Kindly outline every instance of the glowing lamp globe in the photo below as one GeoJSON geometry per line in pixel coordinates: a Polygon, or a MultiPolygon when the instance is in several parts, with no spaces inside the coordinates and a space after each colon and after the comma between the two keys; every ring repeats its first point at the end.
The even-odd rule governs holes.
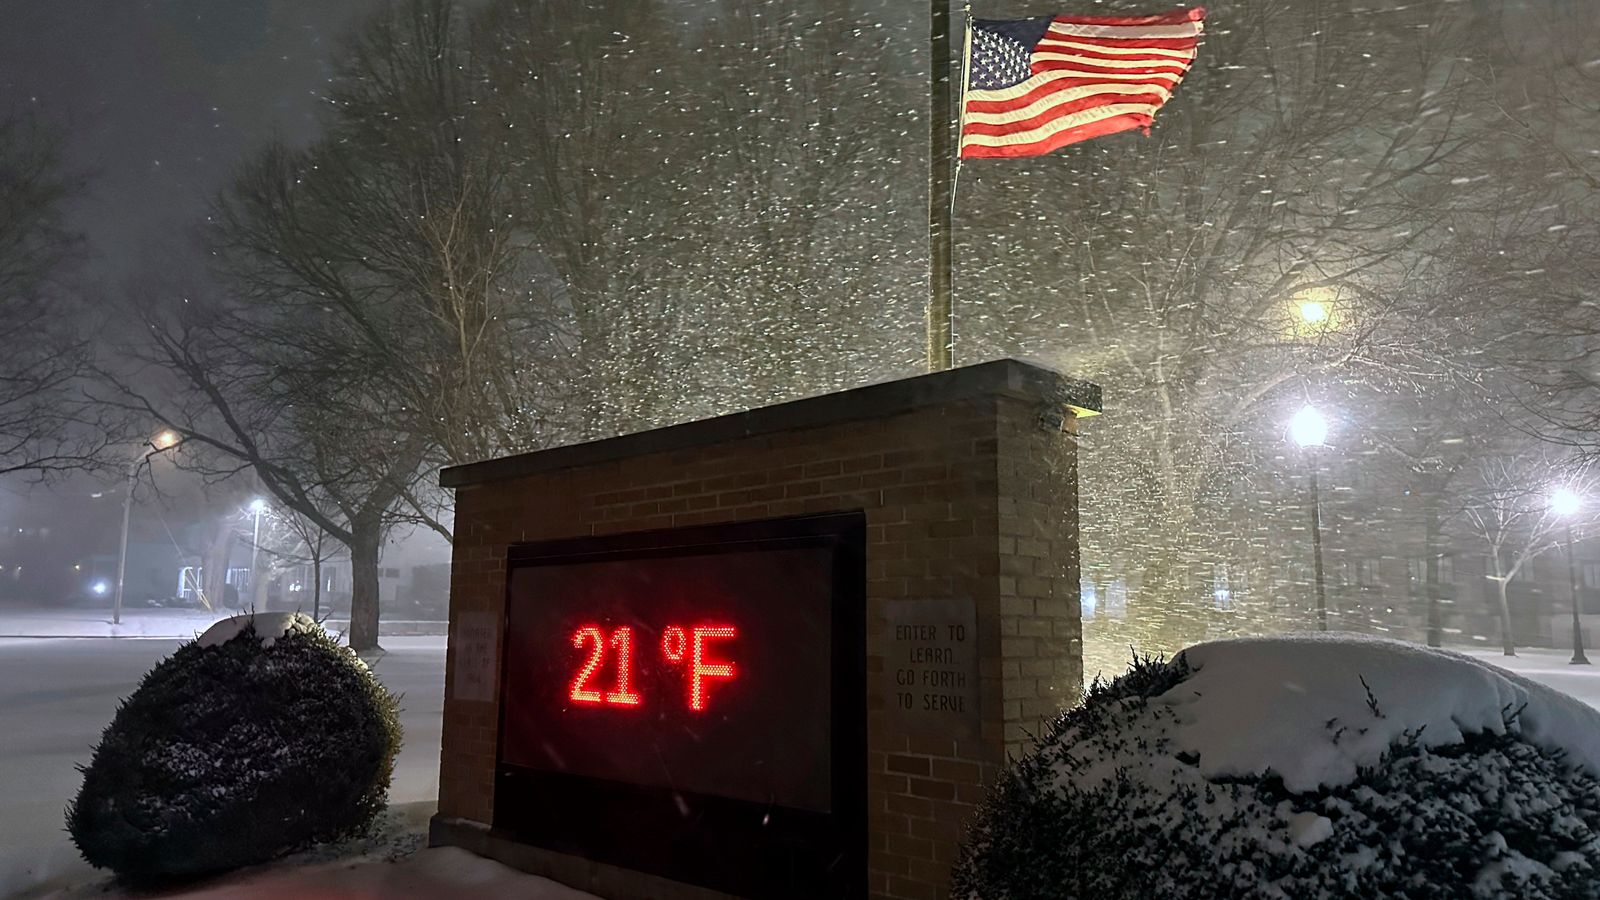
{"type": "Polygon", "coordinates": [[[252,500],[249,505],[248,510],[253,514],[260,514],[266,510],[267,504],[264,499],[259,497],[252,500]]]}
{"type": "Polygon", "coordinates": [[[1553,492],[1550,498],[1550,508],[1552,512],[1559,516],[1565,517],[1573,515],[1578,512],[1582,504],[1581,498],[1573,490],[1562,488],[1553,492]]]}
{"type": "Polygon", "coordinates": [[[1328,426],[1326,420],[1314,407],[1305,406],[1290,421],[1289,429],[1292,439],[1299,445],[1303,447],[1320,446],[1324,444],[1328,433],[1328,426]]]}
{"type": "Polygon", "coordinates": [[[1321,324],[1327,321],[1329,317],[1328,307],[1324,303],[1317,301],[1305,301],[1300,304],[1299,313],[1303,321],[1308,324],[1321,324]]]}

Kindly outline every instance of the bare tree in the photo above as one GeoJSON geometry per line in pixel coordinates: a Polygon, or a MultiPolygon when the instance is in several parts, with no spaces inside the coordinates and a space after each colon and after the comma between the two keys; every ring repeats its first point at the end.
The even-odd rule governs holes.
{"type": "Polygon", "coordinates": [[[1281,452],[1283,422],[1298,404],[1330,402],[1353,380],[1374,391],[1417,392],[1452,363],[1461,346],[1437,320],[1453,311],[1442,272],[1458,221],[1481,203],[1492,171],[1478,82],[1467,62],[1480,36],[1453,3],[1429,2],[1379,10],[1343,2],[1310,4],[1273,0],[1213,9],[1213,26],[1192,71],[1149,138],[1132,135],[1097,142],[1036,163],[968,168],[958,293],[969,301],[982,296],[986,348],[1037,357],[1107,384],[1107,416],[1085,428],[1085,569],[1116,570],[1135,583],[1133,629],[1153,649],[1173,649],[1204,634],[1206,600],[1200,588],[1233,535],[1255,542],[1261,495],[1240,494],[1242,479],[1281,452]]]}
{"type": "Polygon", "coordinates": [[[312,617],[320,623],[324,617],[321,608],[321,603],[324,563],[329,558],[328,535],[326,530],[298,512],[286,517],[286,523],[299,541],[291,558],[302,563],[309,563],[312,569],[312,617]]]}
{"type": "Polygon", "coordinates": [[[616,433],[625,421],[649,418],[634,392],[665,377],[647,343],[672,327],[672,310],[648,304],[643,292],[655,257],[672,253],[679,245],[670,228],[657,232],[655,249],[628,240],[622,225],[634,216],[649,220],[648,192],[653,181],[664,174],[650,162],[662,155],[639,137],[652,133],[649,112],[662,107],[646,98],[667,99],[658,70],[671,61],[672,29],[659,2],[560,0],[554,3],[503,0],[486,6],[473,24],[474,81],[484,86],[480,103],[484,129],[498,134],[516,207],[515,220],[559,280],[561,341],[572,366],[565,372],[573,392],[570,429],[582,437],[616,433]],[[549,22],[561,22],[559,35],[548,28],[549,22]]]}
{"type": "Polygon", "coordinates": [[[503,139],[519,216],[561,284],[563,345],[570,353],[582,434],[595,436],[728,411],[916,370],[924,265],[918,219],[903,214],[924,201],[921,184],[904,173],[915,166],[920,62],[902,51],[898,30],[878,27],[868,4],[826,0],[807,12],[716,2],[696,21],[684,21],[668,3],[496,0],[474,22],[475,57],[486,92],[479,106],[503,139]],[[544,24],[563,22],[556,40],[544,24]]]}
{"type": "MultiPolygon", "coordinates": [[[[554,377],[561,358],[550,289],[511,209],[507,179],[513,169],[498,141],[475,115],[471,64],[458,14],[446,0],[410,0],[386,6],[351,36],[329,88],[327,136],[304,151],[270,145],[250,162],[220,204],[210,240],[230,284],[242,294],[238,324],[254,345],[276,347],[279,383],[286,402],[332,405],[354,384],[375,408],[345,412],[371,419],[381,409],[382,425],[423,441],[432,464],[460,463],[539,446],[553,434],[562,377],[554,377]]],[[[416,517],[450,538],[424,504],[413,504],[416,517]]]]}
{"type": "Polygon", "coordinates": [[[184,443],[183,465],[215,483],[250,472],[280,504],[303,516],[349,549],[352,565],[351,647],[360,650],[376,648],[378,635],[378,557],[386,529],[396,521],[402,495],[427,473],[425,441],[390,428],[384,416],[386,397],[363,392],[360,383],[342,382],[338,394],[305,393],[294,379],[283,378],[283,346],[255,343],[261,334],[225,303],[190,293],[174,305],[146,295],[127,307],[146,342],[117,370],[103,368],[97,400],[106,407],[162,423],[179,434],[184,443]]]}
{"type": "Polygon", "coordinates": [[[94,421],[76,392],[88,362],[89,348],[81,334],[88,322],[70,301],[72,293],[64,278],[81,252],[81,238],[66,225],[64,205],[81,187],[81,180],[63,169],[58,140],[31,116],[16,114],[0,119],[0,475],[24,472],[43,477],[93,466],[115,438],[101,422],[94,421]]]}
{"type": "Polygon", "coordinates": [[[330,556],[330,536],[326,530],[295,509],[271,509],[262,517],[265,525],[258,541],[252,534],[252,544],[266,557],[267,574],[253,582],[254,603],[257,608],[265,608],[269,583],[288,571],[303,566],[312,568],[311,587],[311,616],[319,622],[324,620],[321,604],[323,564],[330,556]]]}
{"type": "Polygon", "coordinates": [[[1525,440],[1522,448],[1486,454],[1472,462],[1460,501],[1463,520],[1488,551],[1489,579],[1495,586],[1503,649],[1506,656],[1517,655],[1507,587],[1532,559],[1559,546],[1564,524],[1551,507],[1551,493],[1559,487],[1578,488],[1593,481],[1592,477],[1549,446],[1525,440]]]}
{"type": "MultiPolygon", "coordinates": [[[[1441,564],[1452,552],[1447,530],[1462,512],[1461,495],[1487,443],[1473,426],[1493,420],[1481,398],[1467,388],[1443,386],[1430,393],[1405,397],[1386,396],[1370,407],[1376,414],[1364,434],[1365,442],[1378,451],[1368,464],[1385,477],[1386,493],[1399,508],[1390,513],[1401,519],[1396,526],[1413,524],[1406,519],[1413,514],[1421,519],[1422,585],[1426,601],[1425,643],[1442,647],[1446,622],[1445,599],[1442,593],[1441,564]]],[[[1376,543],[1391,547],[1404,540],[1402,527],[1373,528],[1370,515],[1366,530],[1373,535],[1376,543]]]]}
{"type": "Polygon", "coordinates": [[[546,438],[549,385],[535,355],[550,342],[538,305],[547,299],[501,209],[503,167],[493,145],[472,134],[461,38],[451,3],[414,0],[385,7],[352,35],[328,92],[331,103],[325,138],[303,151],[272,143],[251,159],[219,203],[205,240],[225,289],[192,290],[178,307],[148,300],[134,305],[150,344],[144,358],[173,381],[162,392],[125,375],[114,379],[118,407],[158,416],[182,434],[215,479],[249,467],[276,500],[349,549],[353,575],[351,645],[362,650],[377,645],[377,557],[386,528],[397,522],[420,522],[450,538],[434,494],[422,485],[436,466],[533,446],[546,438]]]}

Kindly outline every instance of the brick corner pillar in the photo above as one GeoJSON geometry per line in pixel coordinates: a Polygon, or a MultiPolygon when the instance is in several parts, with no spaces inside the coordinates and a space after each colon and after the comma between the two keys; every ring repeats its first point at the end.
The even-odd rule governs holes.
{"type": "Polygon", "coordinates": [[[865,846],[857,849],[864,882],[851,896],[903,900],[947,898],[950,872],[970,818],[1009,754],[1021,752],[1042,721],[1077,700],[1082,680],[1078,537],[1076,420],[1099,411],[1099,388],[1017,360],[996,361],[631,435],[453,468],[441,480],[458,493],[438,811],[429,832],[432,844],[454,844],[608,898],[725,898],[683,874],[671,878],[525,842],[497,825],[495,804],[508,555],[512,547],[533,542],[774,521],[837,513],[859,514],[865,521],[862,618],[865,624],[865,742],[853,777],[834,776],[834,811],[865,821],[865,846]]]}

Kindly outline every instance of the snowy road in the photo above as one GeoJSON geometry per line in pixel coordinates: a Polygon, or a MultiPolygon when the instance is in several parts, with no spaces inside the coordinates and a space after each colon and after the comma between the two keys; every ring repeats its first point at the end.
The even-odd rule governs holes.
{"type": "MultiPolygon", "coordinates": [[[[91,746],[113,714],[119,700],[132,692],[142,674],[179,645],[175,640],[48,639],[0,639],[0,898],[20,888],[85,869],[63,827],[63,809],[81,783],[74,764],[87,763],[91,746]]],[[[392,800],[398,803],[436,798],[444,668],[444,637],[385,637],[382,644],[390,651],[373,666],[390,690],[400,693],[405,740],[397,765],[392,800]]]]}

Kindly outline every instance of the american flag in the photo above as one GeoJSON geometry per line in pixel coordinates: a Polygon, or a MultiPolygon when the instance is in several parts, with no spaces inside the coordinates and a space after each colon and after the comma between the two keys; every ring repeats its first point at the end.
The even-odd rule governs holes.
{"type": "Polygon", "coordinates": [[[1038,156],[1082,140],[1136,128],[1149,129],[1155,112],[1167,101],[1192,64],[1203,28],[1204,8],[1190,8],[1153,16],[1131,17],[1047,16],[1016,20],[973,20],[970,40],[968,85],[963,102],[960,155],[964,158],[1038,156]]]}

